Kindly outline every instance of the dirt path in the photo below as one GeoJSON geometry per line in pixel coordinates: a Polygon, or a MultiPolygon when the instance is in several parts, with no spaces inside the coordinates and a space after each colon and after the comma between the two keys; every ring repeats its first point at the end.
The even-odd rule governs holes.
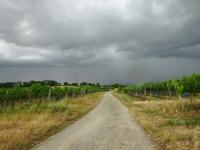
{"type": "Polygon", "coordinates": [[[113,96],[112,96],[110,92],[107,92],[98,106],[94,109],[88,114],[78,121],[50,138],[46,141],[32,149],[35,150],[154,150],[154,144],[150,141],[148,137],[132,118],[128,111],[126,107],[125,107],[113,96]]]}

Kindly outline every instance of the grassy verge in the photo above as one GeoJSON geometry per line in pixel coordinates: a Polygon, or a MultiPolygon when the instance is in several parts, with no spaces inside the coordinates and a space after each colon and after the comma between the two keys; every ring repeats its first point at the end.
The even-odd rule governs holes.
{"type": "Polygon", "coordinates": [[[8,108],[0,113],[0,150],[23,150],[28,149],[34,145],[40,142],[56,132],[57,132],[79,118],[96,106],[102,97],[104,93],[100,92],[93,94],[89,95],[72,99],[64,99],[58,102],[40,103],[36,104],[36,103],[20,106],[13,110],[8,108]]]}
{"type": "Polygon", "coordinates": [[[124,94],[114,93],[114,94],[123,104],[127,106],[129,110],[132,115],[144,129],[148,133],[150,134],[156,143],[160,146],[162,150],[200,150],[200,100],[198,99],[194,100],[193,103],[190,103],[189,100],[160,100],[156,98],[150,98],[145,101],[141,101],[140,99],[124,94]]]}

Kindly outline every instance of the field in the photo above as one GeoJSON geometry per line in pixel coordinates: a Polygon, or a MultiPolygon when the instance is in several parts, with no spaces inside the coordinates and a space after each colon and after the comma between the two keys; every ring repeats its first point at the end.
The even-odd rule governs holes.
{"type": "Polygon", "coordinates": [[[52,135],[73,122],[82,116],[96,106],[103,96],[103,92],[98,92],[84,96],[80,96],[75,98],[64,98],[59,101],[54,100],[50,102],[45,101],[37,101],[33,103],[27,104],[23,104],[15,105],[15,108],[6,107],[0,114],[0,150],[19,150],[28,149],[33,146],[37,144],[51,135],[52,135]]]}
{"type": "Polygon", "coordinates": [[[128,95],[127,94],[114,92],[114,95],[126,106],[127,106],[131,114],[138,122],[144,129],[154,140],[160,147],[160,149],[165,150],[200,150],[200,99],[194,98],[192,102],[187,99],[178,100],[178,98],[169,99],[171,98],[160,99],[153,97],[146,97],[146,100],[128,95]]]}
{"type": "MultiPolygon", "coordinates": [[[[19,82],[12,82],[0,83],[0,150],[25,150],[30,148],[51,136],[76,120],[95,107],[102,98],[104,92],[113,89],[113,93],[129,110],[131,114],[139,124],[152,138],[162,150],[199,150],[200,148],[200,90],[200,74],[191,74],[193,75],[183,77],[179,79],[168,80],[156,82],[147,82],[135,84],[121,85],[120,84],[106,85],[95,84],[83,82],[79,84],[75,83],[69,84],[67,83],[63,84],[50,80],[39,81],[19,82]]],[[[95,130],[86,129],[79,125],[77,129],[72,132],[80,138],[79,129],[90,131],[90,135],[83,145],[88,146],[88,141],[92,141],[91,137],[98,135],[98,131],[105,131],[105,127],[111,135],[107,142],[120,132],[120,136],[126,134],[127,139],[124,141],[118,141],[119,147],[123,146],[122,142],[130,143],[124,147],[129,147],[135,142],[137,146],[142,141],[145,146],[145,137],[132,140],[135,136],[134,132],[127,134],[122,132],[126,130],[119,128],[124,119],[121,115],[124,106],[117,105],[114,101],[115,99],[109,91],[106,97],[108,104],[104,105],[101,109],[97,109],[100,117],[96,120],[98,113],[83,124],[91,123],[96,125],[95,130]],[[108,124],[108,120],[113,120],[114,128],[115,132],[110,132],[108,124]],[[102,118],[108,118],[102,124],[102,118]],[[129,139],[133,134],[133,138],[129,139]],[[104,113],[106,109],[108,112],[104,113]],[[116,120],[120,120],[118,123],[116,120]]],[[[126,125],[126,129],[137,129],[138,127],[129,116],[128,112],[125,116],[130,123],[126,125]]],[[[79,141],[72,139],[73,143],[78,143],[74,145],[79,145],[83,140],[79,141]]],[[[103,141],[96,137],[97,143],[103,141]]],[[[139,132],[138,137],[142,135],[142,132],[139,132]]],[[[95,141],[91,144],[96,147],[95,141]]],[[[106,140],[106,134],[102,134],[106,140]]],[[[65,135],[66,140],[69,135],[65,135]]],[[[61,146],[58,142],[56,146],[61,146]]],[[[151,147],[148,143],[146,147],[151,147]]]]}

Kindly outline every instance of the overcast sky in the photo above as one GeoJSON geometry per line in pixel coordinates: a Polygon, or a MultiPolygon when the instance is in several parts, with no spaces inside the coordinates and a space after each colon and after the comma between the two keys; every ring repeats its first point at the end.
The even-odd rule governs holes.
{"type": "Polygon", "coordinates": [[[112,83],[116,82],[125,83],[141,82],[150,80],[155,81],[173,78],[194,73],[200,73],[200,0],[97,0],[0,0],[0,81],[19,81],[51,79],[61,81],[76,82],[86,81],[91,82],[112,83]]]}

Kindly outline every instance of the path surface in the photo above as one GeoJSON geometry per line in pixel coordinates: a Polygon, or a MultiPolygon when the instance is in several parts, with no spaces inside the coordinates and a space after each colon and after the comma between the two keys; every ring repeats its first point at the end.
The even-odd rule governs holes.
{"type": "Polygon", "coordinates": [[[113,96],[108,91],[104,96],[101,102],[92,111],[82,118],[70,126],[55,135],[51,137],[46,141],[32,149],[35,150],[154,150],[154,144],[150,141],[148,137],[138,125],[132,118],[128,111],[126,107],[121,104],[122,103],[113,96]]]}

